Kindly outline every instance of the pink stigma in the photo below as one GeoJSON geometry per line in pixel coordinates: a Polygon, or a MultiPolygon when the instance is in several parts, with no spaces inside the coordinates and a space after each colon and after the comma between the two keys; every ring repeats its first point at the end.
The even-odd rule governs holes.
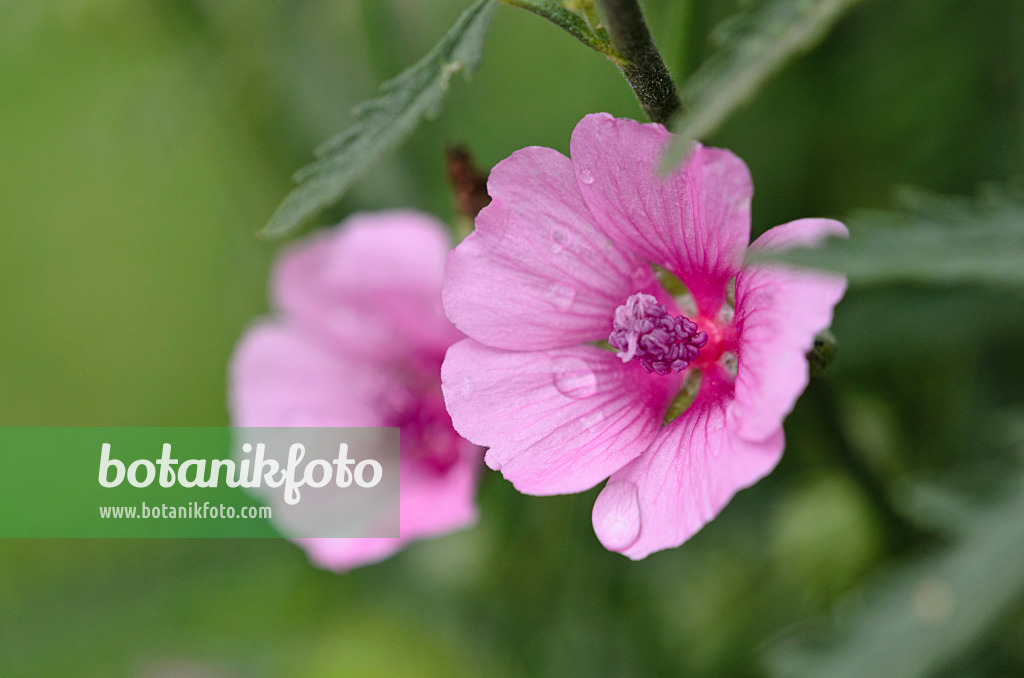
{"type": "Polygon", "coordinates": [[[700,349],[708,342],[707,332],[698,332],[696,323],[682,316],[674,317],[669,315],[665,305],[658,304],[656,298],[648,294],[638,293],[631,296],[615,310],[613,328],[608,340],[611,346],[619,350],[618,356],[624,363],[636,357],[645,371],[663,375],[684,370],[699,354],[700,349]]]}

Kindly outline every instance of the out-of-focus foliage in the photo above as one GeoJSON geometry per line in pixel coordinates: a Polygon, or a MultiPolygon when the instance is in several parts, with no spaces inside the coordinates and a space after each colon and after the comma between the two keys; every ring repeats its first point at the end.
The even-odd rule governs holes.
{"type": "Polygon", "coordinates": [[[688,147],[718,129],[738,107],[745,103],[780,69],[791,59],[812,46],[859,0],[778,0],[761,3],[755,12],[737,15],[719,25],[711,35],[721,46],[683,86],[684,111],[672,125],[672,131],[678,135],[665,154],[664,165],[666,170],[676,167],[682,160],[688,147]]]}
{"type": "Polygon", "coordinates": [[[435,117],[439,111],[453,75],[461,70],[468,78],[477,67],[496,0],[480,0],[462,14],[456,24],[434,48],[415,65],[383,85],[383,96],[353,108],[353,115],[358,121],[355,126],[331,139],[315,151],[319,160],[296,173],[295,179],[300,185],[291,192],[274,214],[263,232],[268,236],[283,236],[295,230],[310,218],[339,200],[347,189],[381,154],[393,149],[413,131],[423,117],[435,117]]]}
{"type": "Polygon", "coordinates": [[[984,283],[1018,287],[1024,284],[1024,196],[991,186],[980,199],[972,200],[933,196],[907,191],[900,197],[904,212],[870,212],[854,215],[847,220],[851,233],[850,240],[832,239],[816,250],[800,250],[774,256],[792,263],[844,272],[855,284],[875,284],[891,282],[913,282],[931,284],[984,283]]]}
{"type": "MultiPolygon", "coordinates": [[[[295,546],[282,540],[6,542],[0,559],[0,675],[16,678],[73,675],[168,677],[175,671],[249,678],[356,676],[761,676],[784,667],[767,662],[810,628],[826,654],[798,655],[837,669],[859,652],[882,659],[877,643],[914,628],[872,625],[907,620],[922,576],[921,610],[943,611],[953,590],[952,634],[939,648],[921,631],[901,647],[907,675],[994,678],[1024,674],[1024,606],[1019,589],[1020,514],[1012,485],[1021,438],[1008,450],[995,412],[1022,410],[1024,298],[1020,289],[945,278],[942,285],[854,279],[833,326],[840,352],[824,378],[814,381],[786,422],[787,452],[776,473],[735,498],[724,514],[683,547],[634,563],[601,549],[589,523],[594,495],[523,498],[495,473],[484,474],[478,528],[414,546],[385,563],[340,576],[313,569],[295,546]],[[966,514],[916,502],[902,489],[939,481],[952,506],[978,506],[966,514]],[[971,571],[989,577],[975,589],[958,588],[971,571]]],[[[195,0],[23,0],[0,5],[0,418],[7,425],[214,425],[226,423],[224,371],[233,344],[266,303],[267,266],[277,246],[254,239],[314,146],[350,123],[348,110],[421,57],[455,24],[469,0],[273,0],[262,3],[195,0]]],[[[734,150],[752,167],[755,231],[795,218],[874,211],[850,220],[853,231],[885,226],[893,248],[907,244],[901,227],[961,222],[962,208],[894,219],[894,186],[963,197],[1024,172],[1024,4],[1016,0],[891,0],[854,6],[811,53],[791,61],[706,142],[734,150]]],[[[409,206],[451,216],[441,151],[446,142],[465,142],[485,167],[530,144],[566,150],[572,126],[587,112],[639,117],[634,98],[613,65],[553,26],[519,9],[498,7],[471,87],[452,87],[442,116],[420,127],[357,182],[329,218],[360,209],[409,206]]],[[[643,4],[672,72],[681,83],[714,52],[712,29],[750,4],[731,0],[649,0],[643,4]]],[[[960,228],[984,227],[993,210],[973,200],[960,228]]],[[[902,257],[886,251],[887,281],[902,257]]]]}
{"type": "Polygon", "coordinates": [[[772,655],[770,675],[786,678],[837,678],[849,676],[885,676],[889,678],[912,678],[935,675],[955,663],[1000,621],[1011,615],[1024,597],[1024,486],[1024,468],[1008,469],[1008,477],[994,488],[997,495],[982,506],[933,487],[920,503],[921,521],[948,532],[953,545],[902,565],[899,569],[883,571],[840,607],[831,641],[815,645],[807,638],[782,645],[772,655]]]}

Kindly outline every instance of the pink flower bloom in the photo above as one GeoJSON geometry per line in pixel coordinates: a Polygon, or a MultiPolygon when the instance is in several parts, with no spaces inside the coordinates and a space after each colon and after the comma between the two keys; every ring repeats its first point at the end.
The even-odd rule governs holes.
{"type": "MultiPolygon", "coordinates": [[[[635,559],[683,543],[723,509],[733,495],[773,470],[784,447],[782,422],[809,381],[806,354],[817,332],[830,326],[833,308],[844,292],[845,280],[825,274],[764,265],[742,267],[750,233],[751,178],[744,163],[728,151],[697,146],[683,167],[663,181],[654,172],[669,135],[662,126],[597,114],[584,117],[571,136],[571,159],[551,149],[531,146],[496,165],[487,184],[493,201],[477,218],[475,231],[448,256],[443,295],[447,316],[469,337],[450,347],[442,369],[443,391],[456,429],[471,441],[490,447],[485,460],[523,492],[541,495],[582,491],[609,477],[593,508],[593,527],[604,546],[635,559]],[[666,425],[666,412],[690,376],[700,372],[699,390],[689,408],[666,425]],[[689,292],[676,299],[662,287],[650,264],[671,271],[689,292]]],[[[841,222],[805,218],[773,228],[755,242],[751,249],[813,246],[826,236],[847,234],[841,222]]]]}
{"type": "Polygon", "coordinates": [[[400,426],[401,436],[400,473],[400,538],[313,538],[297,540],[319,566],[340,570],[384,559],[414,539],[438,535],[472,524],[476,520],[475,487],[481,450],[456,434],[444,406],[440,386],[440,368],[446,348],[463,336],[445,319],[441,309],[440,296],[444,259],[450,245],[443,226],[432,218],[409,210],[354,215],[338,227],[311,237],[280,259],[273,278],[272,293],[281,318],[251,327],[237,347],[230,370],[231,407],[235,426],[400,426]]]}

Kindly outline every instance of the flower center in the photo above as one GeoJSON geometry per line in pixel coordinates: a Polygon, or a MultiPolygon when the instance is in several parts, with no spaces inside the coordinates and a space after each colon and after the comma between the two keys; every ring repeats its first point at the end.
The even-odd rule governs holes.
{"type": "Polygon", "coordinates": [[[453,429],[442,399],[433,397],[423,397],[396,415],[388,425],[401,427],[401,453],[408,462],[442,475],[459,460],[461,439],[453,429]]]}
{"type": "Polygon", "coordinates": [[[665,305],[658,304],[656,298],[648,294],[638,293],[632,295],[615,311],[612,331],[608,340],[610,345],[618,350],[620,359],[625,363],[636,357],[645,371],[665,375],[684,370],[698,357],[700,350],[709,340],[707,333],[699,330],[694,322],[682,316],[672,317],[668,313],[665,305]]]}
{"type": "Polygon", "coordinates": [[[462,440],[454,430],[445,407],[439,379],[440,359],[425,360],[423,365],[403,365],[395,368],[394,379],[403,386],[387,389],[377,405],[383,416],[383,425],[400,427],[401,433],[400,445],[403,462],[442,474],[457,462],[461,454],[462,440]]]}

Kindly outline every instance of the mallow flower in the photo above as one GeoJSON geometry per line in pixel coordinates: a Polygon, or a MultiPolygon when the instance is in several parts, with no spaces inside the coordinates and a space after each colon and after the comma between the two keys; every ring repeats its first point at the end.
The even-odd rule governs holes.
{"type": "Polygon", "coordinates": [[[446,349],[463,336],[443,317],[440,295],[444,263],[450,244],[444,227],[430,216],[410,211],[355,214],[340,225],[307,238],[281,257],[272,278],[272,297],[279,310],[278,318],[261,322],[249,329],[235,350],[230,369],[230,405],[235,426],[369,427],[400,426],[400,536],[396,538],[308,538],[296,540],[316,564],[337,571],[384,559],[415,539],[439,535],[476,522],[475,488],[482,450],[455,433],[443,402],[440,384],[440,368],[446,349]]]}
{"type": "MultiPolygon", "coordinates": [[[[764,264],[744,266],[750,233],[751,179],[746,165],[729,151],[696,145],[681,168],[662,180],[655,171],[670,134],[661,126],[597,114],[585,116],[572,133],[569,158],[550,148],[526,147],[495,166],[487,186],[493,201],[478,215],[475,231],[448,256],[443,293],[445,313],[469,337],[450,347],[442,369],[442,389],[457,432],[488,449],[485,460],[524,493],[541,495],[581,492],[608,478],[593,507],[593,525],[602,545],[634,559],[683,543],[723,509],[736,492],[768,474],[780,460],[784,445],[782,422],[809,381],[806,358],[816,334],[830,325],[834,306],[844,294],[845,280],[827,274],[764,264]]],[[[803,218],[771,229],[749,246],[753,250],[813,246],[827,236],[847,234],[841,222],[803,218]]]]}

